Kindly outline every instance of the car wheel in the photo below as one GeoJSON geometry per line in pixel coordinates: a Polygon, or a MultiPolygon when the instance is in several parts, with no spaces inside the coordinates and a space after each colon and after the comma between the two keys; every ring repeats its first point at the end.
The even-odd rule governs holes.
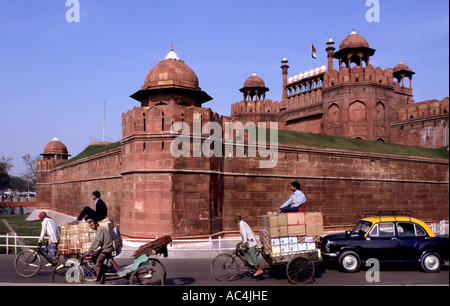
{"type": "Polygon", "coordinates": [[[441,267],[441,259],[439,255],[435,253],[428,253],[423,256],[420,263],[423,270],[428,273],[436,273],[440,271],[441,267]]]}
{"type": "Polygon", "coordinates": [[[360,258],[358,254],[352,251],[347,251],[342,253],[339,257],[338,264],[340,270],[344,272],[351,273],[358,272],[360,268],[361,262],[360,258]]]}

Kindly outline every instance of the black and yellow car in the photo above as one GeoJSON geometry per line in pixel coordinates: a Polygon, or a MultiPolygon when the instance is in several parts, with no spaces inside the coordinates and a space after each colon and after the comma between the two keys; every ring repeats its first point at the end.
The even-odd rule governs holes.
{"type": "Polygon", "coordinates": [[[401,215],[397,212],[380,212],[360,220],[352,231],[347,231],[343,234],[329,234],[321,237],[321,251],[323,259],[328,263],[337,264],[339,269],[344,272],[357,272],[363,263],[372,258],[382,262],[414,262],[419,263],[421,268],[426,272],[439,272],[443,263],[449,260],[449,236],[436,236],[424,222],[406,215],[401,215]]]}

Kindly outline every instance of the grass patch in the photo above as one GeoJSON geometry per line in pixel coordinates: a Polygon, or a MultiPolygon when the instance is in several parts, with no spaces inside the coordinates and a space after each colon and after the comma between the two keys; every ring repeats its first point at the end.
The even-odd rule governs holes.
{"type": "MultiPolygon", "coordinates": [[[[6,235],[9,231],[3,221],[4,218],[10,225],[17,234],[19,236],[39,236],[41,231],[41,220],[31,221],[27,221],[28,214],[25,215],[0,216],[0,235],[6,235]]],[[[21,239],[27,245],[37,245],[37,240],[35,239],[21,239]]],[[[0,254],[6,254],[6,247],[0,247],[0,254]]],[[[6,238],[0,238],[0,244],[6,244],[6,238]]],[[[13,252],[13,248],[10,247],[9,253],[13,252]]],[[[13,243],[13,240],[9,239],[9,243],[13,243]]]]}
{"type": "MultiPolygon", "coordinates": [[[[357,151],[362,152],[368,152],[384,154],[388,154],[441,159],[449,160],[449,153],[446,148],[434,149],[403,145],[366,140],[334,136],[322,134],[317,134],[283,130],[278,130],[278,140],[279,144],[290,145],[298,145],[310,147],[333,149],[357,151]]],[[[267,129],[266,139],[269,139],[269,130],[267,129]]]]}
{"type": "Polygon", "coordinates": [[[54,166],[59,166],[70,163],[83,158],[90,156],[116,148],[120,146],[121,145],[120,141],[106,145],[90,145],[83,151],[79,154],[68,160],[60,163],[54,166]]]}

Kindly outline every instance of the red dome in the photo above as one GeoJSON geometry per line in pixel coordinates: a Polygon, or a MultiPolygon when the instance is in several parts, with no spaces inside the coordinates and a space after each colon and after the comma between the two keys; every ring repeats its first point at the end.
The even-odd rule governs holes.
{"type": "Polygon", "coordinates": [[[400,62],[400,63],[396,65],[393,69],[393,73],[394,72],[405,70],[408,71],[412,71],[407,65],[402,62],[400,62]]]}
{"type": "Polygon", "coordinates": [[[356,48],[365,47],[369,48],[369,45],[367,40],[358,34],[354,31],[352,31],[352,33],[344,39],[341,43],[339,47],[339,51],[340,50],[348,48],[356,48]]]}
{"type": "Polygon", "coordinates": [[[45,146],[43,155],[50,154],[57,154],[68,155],[68,150],[66,146],[61,142],[60,143],[59,139],[55,136],[52,141],[45,146]]]}
{"type": "Polygon", "coordinates": [[[176,54],[172,51],[161,61],[149,71],[145,79],[144,85],[141,89],[148,89],[162,87],[180,87],[200,90],[199,85],[199,81],[197,76],[192,69],[185,64],[184,61],[180,60],[176,54]]]}
{"type": "Polygon", "coordinates": [[[253,73],[244,83],[244,84],[243,88],[250,87],[265,87],[265,83],[264,82],[261,78],[256,75],[256,73],[253,73]]]}

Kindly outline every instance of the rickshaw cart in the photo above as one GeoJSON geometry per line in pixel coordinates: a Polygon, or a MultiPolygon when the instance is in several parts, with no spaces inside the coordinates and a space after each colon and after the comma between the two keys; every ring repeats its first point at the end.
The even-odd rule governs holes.
{"type": "MultiPolygon", "coordinates": [[[[285,252],[281,252],[275,255],[271,252],[270,246],[267,242],[267,236],[264,231],[260,231],[260,239],[263,244],[257,246],[257,251],[269,266],[269,268],[265,268],[264,270],[285,268],[289,281],[295,284],[307,284],[313,280],[315,272],[315,262],[320,259],[320,236],[310,237],[303,237],[303,242],[296,242],[301,244],[306,243],[307,248],[309,243],[309,249],[293,251],[285,252]]],[[[240,259],[249,269],[252,273],[257,272],[255,268],[250,266],[246,260],[239,243],[232,252],[218,254],[211,264],[211,269],[214,276],[217,280],[226,282],[234,279],[238,274],[241,263],[236,259],[240,259]]],[[[284,246],[289,247],[289,243],[284,246]]]]}

